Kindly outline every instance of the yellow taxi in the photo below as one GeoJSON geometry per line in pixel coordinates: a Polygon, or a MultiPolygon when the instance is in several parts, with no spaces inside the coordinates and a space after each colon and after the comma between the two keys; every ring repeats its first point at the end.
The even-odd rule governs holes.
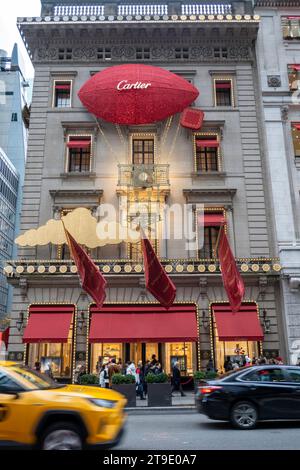
{"type": "Polygon", "coordinates": [[[115,391],[98,387],[74,385],[64,385],[58,384],[46,376],[16,363],[0,361],[0,445],[7,447],[8,445],[35,448],[45,450],[78,450],[97,447],[111,448],[119,442],[123,433],[125,418],[124,408],[127,400],[115,391]]]}

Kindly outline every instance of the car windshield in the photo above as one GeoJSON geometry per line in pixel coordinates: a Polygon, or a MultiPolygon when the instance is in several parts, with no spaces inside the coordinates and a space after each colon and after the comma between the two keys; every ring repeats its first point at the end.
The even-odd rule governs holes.
{"type": "Polygon", "coordinates": [[[50,389],[61,388],[63,385],[58,384],[49,377],[41,373],[35,371],[26,366],[21,366],[10,366],[10,370],[16,374],[24,380],[29,384],[31,389],[41,389],[39,390],[50,389]]]}

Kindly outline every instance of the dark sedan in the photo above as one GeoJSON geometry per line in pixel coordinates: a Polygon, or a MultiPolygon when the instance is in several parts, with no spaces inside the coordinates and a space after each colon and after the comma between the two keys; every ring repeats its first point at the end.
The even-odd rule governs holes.
{"type": "Polygon", "coordinates": [[[253,429],[259,420],[300,419],[300,367],[271,365],[262,365],[242,368],[237,371],[225,374],[218,379],[209,381],[199,385],[195,398],[197,410],[212,419],[230,421],[233,426],[240,429],[253,429]]]}

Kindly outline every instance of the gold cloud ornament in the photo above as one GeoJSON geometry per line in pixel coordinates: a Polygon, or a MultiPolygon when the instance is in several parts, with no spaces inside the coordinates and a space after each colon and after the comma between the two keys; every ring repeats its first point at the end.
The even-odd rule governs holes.
{"type": "MultiPolygon", "coordinates": [[[[113,221],[102,221],[98,223],[96,218],[92,216],[91,212],[85,208],[77,208],[63,217],[65,227],[79,244],[84,245],[90,248],[94,248],[104,246],[108,244],[117,244],[123,241],[128,242],[137,242],[141,235],[135,230],[131,230],[113,221]]],[[[32,229],[27,231],[23,234],[16,238],[15,243],[22,247],[29,246],[42,246],[51,243],[55,245],[61,245],[67,242],[61,220],[50,219],[46,224],[36,229],[32,229]]]]}

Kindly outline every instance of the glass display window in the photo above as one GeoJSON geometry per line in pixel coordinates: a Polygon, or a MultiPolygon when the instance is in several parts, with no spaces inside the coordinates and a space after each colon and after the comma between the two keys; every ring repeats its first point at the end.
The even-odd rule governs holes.
{"type": "Polygon", "coordinates": [[[91,345],[91,367],[90,369],[91,373],[99,373],[102,365],[108,363],[112,359],[116,359],[117,363],[120,358],[123,361],[124,356],[123,351],[123,347],[122,343],[96,343],[91,345]]]}
{"type": "Polygon", "coordinates": [[[239,367],[243,366],[245,363],[245,356],[247,356],[252,360],[253,357],[259,357],[259,342],[255,341],[240,340],[232,341],[219,341],[217,335],[215,338],[215,366],[218,371],[222,373],[225,372],[224,367],[225,360],[229,357],[232,363],[232,364],[237,363],[239,367]]]}
{"type": "Polygon", "coordinates": [[[72,343],[70,338],[67,343],[31,343],[28,347],[28,365],[32,368],[36,369],[39,368],[42,373],[46,373],[50,367],[54,378],[71,378],[72,360],[72,343]]]}
{"type": "Polygon", "coordinates": [[[193,343],[189,342],[185,343],[178,342],[180,343],[165,343],[165,369],[166,373],[172,373],[172,368],[175,362],[179,362],[179,367],[183,375],[189,375],[193,373],[193,343]]]}

